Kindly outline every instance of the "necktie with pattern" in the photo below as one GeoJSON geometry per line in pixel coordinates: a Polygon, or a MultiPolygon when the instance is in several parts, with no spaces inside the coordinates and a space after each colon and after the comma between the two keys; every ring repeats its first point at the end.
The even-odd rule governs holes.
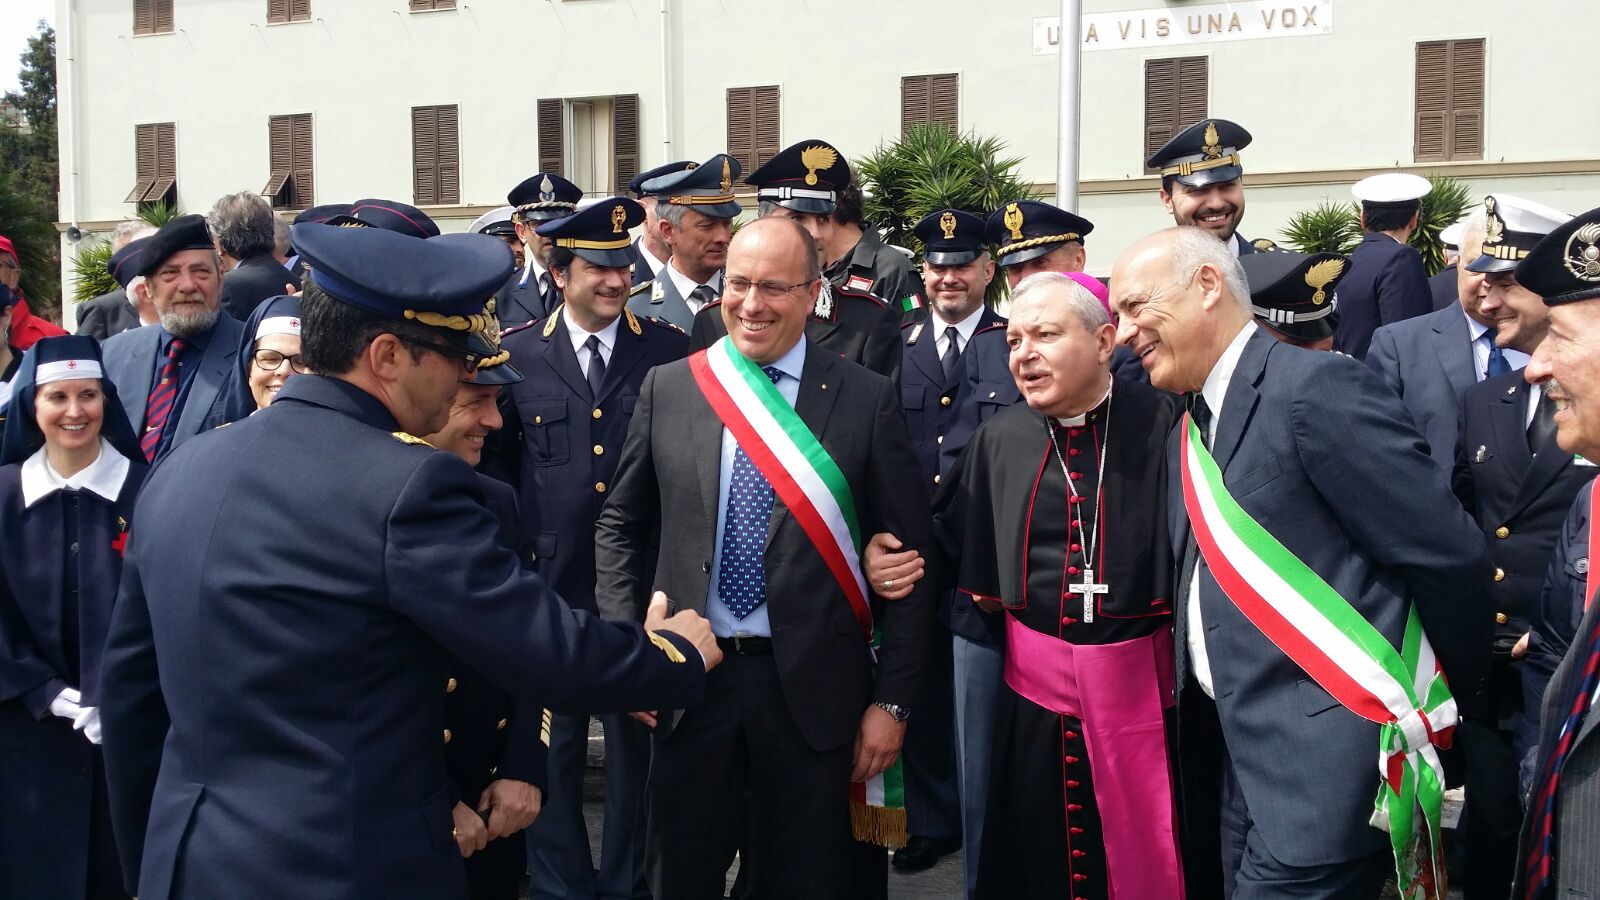
{"type": "Polygon", "coordinates": [[[601,353],[601,346],[597,336],[591,335],[585,343],[585,347],[590,353],[586,374],[586,379],[592,395],[591,399],[598,400],[606,369],[606,364],[601,353]]]}
{"type": "Polygon", "coordinates": [[[181,338],[174,337],[170,342],[165,359],[156,382],[153,386],[147,402],[145,424],[145,430],[141,436],[141,448],[148,462],[153,462],[161,442],[162,435],[174,407],[179,385],[179,356],[186,347],[186,342],[181,338]]]}
{"type": "Polygon", "coordinates": [[[690,298],[694,300],[698,305],[695,311],[716,300],[718,296],[716,290],[707,285],[698,285],[691,291],[690,298]]]}
{"type": "MultiPolygon", "coordinates": [[[[1530,795],[1525,845],[1529,850],[1524,872],[1527,900],[1536,900],[1542,896],[1549,884],[1554,852],[1554,816],[1558,785],[1564,765],[1585,717],[1591,711],[1597,678],[1600,674],[1600,618],[1587,636],[1586,652],[1580,677],[1570,705],[1565,708],[1562,727],[1530,795]]],[[[1551,707],[1550,712],[1561,714],[1560,707],[1551,707]]]]}
{"type": "MultiPolygon", "coordinates": [[[[742,620],[766,601],[764,558],[766,538],[774,503],[774,491],[766,478],[753,463],[742,447],[736,447],[729,487],[717,584],[718,596],[736,619],[742,620]]],[[[776,386],[784,373],[769,365],[762,370],[776,386]]]]}

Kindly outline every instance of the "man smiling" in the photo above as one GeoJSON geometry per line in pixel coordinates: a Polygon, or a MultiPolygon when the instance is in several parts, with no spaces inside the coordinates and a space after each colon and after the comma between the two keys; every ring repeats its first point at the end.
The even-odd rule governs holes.
{"type": "Polygon", "coordinates": [[[1160,200],[1177,225],[1198,227],[1230,245],[1236,256],[1256,252],[1260,243],[1271,245],[1270,241],[1250,242],[1237,233],[1245,211],[1242,163],[1238,152],[1250,144],[1252,137],[1242,126],[1225,119],[1206,119],[1189,126],[1169,141],[1148,159],[1147,166],[1159,169],[1161,175],[1160,200]]]}

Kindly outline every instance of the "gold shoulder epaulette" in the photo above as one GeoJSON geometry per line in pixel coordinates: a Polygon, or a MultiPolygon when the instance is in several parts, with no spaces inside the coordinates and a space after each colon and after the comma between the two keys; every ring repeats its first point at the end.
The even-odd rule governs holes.
{"type": "Polygon", "coordinates": [[[642,335],[642,330],[638,319],[632,310],[624,306],[623,312],[627,325],[632,334],[636,336],[642,335]]]}
{"type": "Polygon", "coordinates": [[[666,655],[671,663],[680,664],[686,661],[685,655],[671,642],[654,631],[647,633],[652,644],[666,655]]]}
{"type": "Polygon", "coordinates": [[[425,446],[431,448],[434,446],[424,439],[403,431],[397,431],[392,433],[392,437],[404,444],[425,446]]]}
{"type": "Polygon", "coordinates": [[[1275,242],[1267,238],[1258,238],[1251,242],[1253,247],[1259,251],[1268,252],[1277,251],[1279,248],[1275,242]]]}
{"type": "Polygon", "coordinates": [[[668,320],[659,317],[649,316],[644,320],[663,328],[669,329],[678,333],[687,335],[688,331],[682,327],[668,320]]]}
{"type": "Polygon", "coordinates": [[[633,286],[630,290],[628,296],[631,297],[636,295],[646,290],[651,287],[653,283],[653,279],[645,281],[633,286]]]}
{"type": "Polygon", "coordinates": [[[564,302],[556,308],[549,316],[542,332],[543,337],[548,338],[554,333],[559,315],[564,307],[564,302]]]}

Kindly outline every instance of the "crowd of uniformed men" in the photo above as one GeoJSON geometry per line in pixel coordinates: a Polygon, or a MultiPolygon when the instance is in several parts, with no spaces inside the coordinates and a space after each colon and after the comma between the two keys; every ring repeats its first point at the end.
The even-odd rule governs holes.
{"type": "Polygon", "coordinates": [[[914,872],[961,851],[968,897],[1375,897],[1388,880],[1407,898],[1443,896],[1451,874],[1468,898],[1600,896],[1597,694],[1600,635],[1589,572],[1592,458],[1600,451],[1600,209],[1577,216],[1497,193],[1450,231],[1451,266],[1430,279],[1410,245],[1428,182],[1395,172],[1356,183],[1365,236],[1353,254],[1300,254],[1243,237],[1245,128],[1211,118],[1186,129],[1152,157],[1170,227],[1121,249],[1109,285],[1083,272],[1092,223],[1073,211],[1021,197],[994,210],[938,209],[916,225],[922,262],[879,239],[845,156],[824,140],[800,141],[746,175],[728,154],[641,172],[625,196],[591,200],[558,173],[533,173],[465,234],[443,234],[422,210],[380,198],[307,209],[289,228],[248,192],[157,228],[119,228],[109,268],[121,288],[82,307],[80,335],[53,335],[19,305],[16,253],[0,238],[5,414],[0,473],[0,898],[517,898],[722,898],[736,856],[735,898],[885,897],[888,865],[914,872]],[[592,716],[605,733],[603,841],[590,847],[583,788],[592,716]],[[1440,835],[1440,792],[1464,783],[1467,803],[1449,854],[1440,835]],[[984,303],[998,266],[1009,283],[1009,321],[984,303]],[[755,189],[757,217],[738,227],[740,178],[755,189]]]}

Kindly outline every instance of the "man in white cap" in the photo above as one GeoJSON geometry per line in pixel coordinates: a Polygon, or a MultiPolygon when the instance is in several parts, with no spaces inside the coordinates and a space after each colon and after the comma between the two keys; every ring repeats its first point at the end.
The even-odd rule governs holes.
{"type": "Polygon", "coordinates": [[[1445,267],[1430,277],[1428,283],[1435,311],[1456,305],[1458,296],[1458,273],[1462,255],[1462,239],[1473,216],[1469,214],[1441,230],[1439,238],[1443,246],[1445,267]]]}
{"type": "Polygon", "coordinates": [[[1364,238],[1351,255],[1351,266],[1339,289],[1340,320],[1335,336],[1335,349],[1363,360],[1377,327],[1428,313],[1433,307],[1426,272],[1418,252],[1406,244],[1419,220],[1422,198],[1431,190],[1427,180],[1415,175],[1393,172],[1365,178],[1354,185],[1351,191],[1360,202],[1364,238]]]}

